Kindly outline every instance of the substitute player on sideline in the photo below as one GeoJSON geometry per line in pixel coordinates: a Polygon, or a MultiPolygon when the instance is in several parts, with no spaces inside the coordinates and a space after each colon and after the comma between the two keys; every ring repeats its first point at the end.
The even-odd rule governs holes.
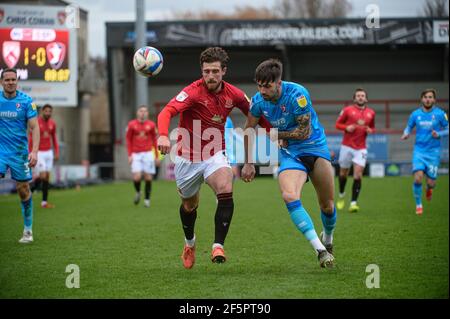
{"type": "Polygon", "coordinates": [[[364,169],[367,161],[367,148],[366,143],[367,135],[373,133],[375,129],[375,111],[367,106],[368,98],[367,92],[361,88],[357,88],[353,95],[354,104],[346,107],[342,110],[336,122],[336,128],[345,132],[339,154],[339,198],[336,205],[339,210],[343,209],[345,205],[345,188],[350,168],[353,163],[353,182],[351,202],[349,208],[349,212],[358,212],[359,208],[357,201],[361,188],[364,169]]]}
{"type": "MultiPolygon", "coordinates": [[[[281,194],[292,221],[297,228],[310,243],[317,255],[321,267],[330,267],[334,266],[333,245],[333,236],[337,216],[333,201],[334,197],[334,170],[332,166],[324,130],[312,105],[308,90],[297,83],[282,81],[282,63],[275,59],[268,59],[257,66],[255,73],[255,79],[259,92],[252,97],[251,107],[245,128],[254,128],[260,117],[264,114],[273,126],[278,129],[277,138],[288,142],[283,144],[279,152],[279,158],[280,164],[278,177],[281,194]],[[315,230],[313,222],[301,201],[302,190],[309,177],[315,189],[319,203],[324,231],[319,238],[315,230]]],[[[242,179],[246,182],[253,181],[255,174],[255,168],[248,156],[252,148],[249,144],[248,138],[244,137],[245,149],[245,164],[242,170],[242,179]]]]}
{"type": "Polygon", "coordinates": [[[139,202],[141,197],[141,183],[142,177],[144,177],[145,183],[145,192],[144,207],[150,207],[150,201],[152,182],[152,176],[156,173],[155,165],[158,165],[159,161],[158,155],[154,146],[156,146],[157,131],[155,122],[148,119],[148,110],[146,106],[140,106],[137,111],[137,118],[130,121],[127,127],[126,137],[128,156],[128,161],[131,166],[131,170],[133,175],[133,180],[136,193],[134,199],[134,203],[136,206],[139,202]]]}
{"type": "MultiPolygon", "coordinates": [[[[55,206],[48,202],[49,183],[50,173],[52,170],[54,161],[58,161],[59,157],[59,147],[56,135],[56,124],[53,119],[51,119],[53,108],[50,104],[46,104],[42,107],[41,114],[38,118],[38,122],[40,133],[40,139],[37,164],[36,169],[38,176],[34,183],[33,189],[37,188],[42,183],[42,196],[41,207],[46,208],[54,208],[55,206]]],[[[33,140],[31,133],[29,139],[29,148],[31,152],[33,140]]]]}
{"type": "MultiPolygon", "coordinates": [[[[179,194],[181,198],[180,216],[185,236],[185,243],[181,257],[184,267],[188,269],[193,268],[195,261],[195,248],[196,238],[194,229],[199,201],[199,193],[201,185],[205,180],[215,193],[217,198],[217,207],[215,215],[215,239],[212,247],[211,260],[215,263],[222,263],[226,261],[224,245],[234,211],[233,193],[233,176],[230,165],[225,153],[224,126],[227,117],[234,107],[238,107],[246,116],[249,109],[249,101],[244,92],[222,79],[227,70],[228,54],[221,47],[209,47],[200,54],[200,63],[202,78],[190,84],[168,103],[158,116],[158,128],[160,136],[158,140],[158,147],[164,155],[170,151],[169,126],[171,118],[180,113],[180,118],[178,128],[178,151],[175,160],[175,176],[179,194]]],[[[271,126],[263,120],[259,122],[266,128],[271,126]]]]}
{"type": "Polygon", "coordinates": [[[432,193],[435,186],[440,162],[441,141],[441,137],[448,136],[449,131],[447,114],[435,104],[436,100],[436,89],[426,89],[421,94],[421,100],[422,106],[414,111],[410,116],[406,127],[401,138],[404,140],[408,139],[415,126],[416,128],[416,136],[412,160],[412,171],[414,175],[413,192],[416,204],[416,214],[420,216],[423,212],[422,199],[422,184],[424,173],[426,176],[426,198],[429,202],[432,197],[432,193]]]}
{"type": "Polygon", "coordinates": [[[17,89],[17,72],[15,69],[5,68],[0,77],[3,90],[0,94],[0,179],[6,175],[7,168],[10,170],[12,179],[16,181],[16,188],[21,201],[22,213],[24,220],[24,226],[23,237],[18,241],[21,243],[29,243],[33,242],[32,224],[33,220],[33,215],[32,194],[29,186],[29,182],[32,178],[31,168],[35,166],[37,161],[37,155],[39,144],[39,132],[37,120],[37,108],[30,97],[17,89]],[[34,144],[30,153],[28,151],[28,140],[27,136],[28,126],[32,131],[34,144]]]}

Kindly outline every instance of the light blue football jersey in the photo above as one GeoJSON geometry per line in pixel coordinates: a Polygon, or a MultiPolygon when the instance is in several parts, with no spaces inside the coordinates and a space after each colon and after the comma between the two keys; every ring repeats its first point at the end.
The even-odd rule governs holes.
{"type": "Polygon", "coordinates": [[[30,96],[22,92],[17,90],[14,98],[9,99],[4,96],[4,92],[0,90],[0,155],[9,156],[19,154],[28,154],[28,120],[37,116],[37,109],[30,96]]]}
{"type": "Polygon", "coordinates": [[[432,137],[432,131],[434,130],[438,132],[440,136],[448,135],[448,118],[445,112],[437,106],[433,106],[430,112],[425,112],[422,107],[413,111],[409,118],[407,125],[404,131],[405,134],[410,134],[414,127],[416,128],[416,137],[414,151],[429,154],[435,154],[439,156],[441,144],[441,139],[432,137]]]}
{"type": "Polygon", "coordinates": [[[280,132],[285,131],[293,131],[298,125],[296,118],[300,115],[311,113],[311,134],[309,138],[305,140],[298,140],[290,139],[288,148],[287,149],[290,154],[294,156],[298,156],[304,154],[309,154],[313,155],[318,152],[321,154],[328,153],[326,138],[324,130],[313,107],[308,90],[301,85],[291,82],[282,81],[282,90],[281,95],[277,102],[266,101],[259,92],[252,97],[250,111],[252,115],[259,118],[263,115],[271,124],[275,128],[277,128],[280,132]]]}

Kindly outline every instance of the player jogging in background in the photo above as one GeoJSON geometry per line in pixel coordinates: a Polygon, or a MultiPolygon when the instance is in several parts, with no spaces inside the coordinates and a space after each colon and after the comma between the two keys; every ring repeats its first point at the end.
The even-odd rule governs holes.
{"type": "MultiPolygon", "coordinates": [[[[59,147],[56,135],[56,123],[51,118],[53,109],[51,105],[46,104],[42,107],[41,114],[38,118],[38,122],[40,133],[40,139],[37,164],[36,169],[38,176],[34,183],[33,189],[37,188],[41,183],[42,187],[42,196],[41,207],[46,208],[54,208],[55,206],[48,202],[49,183],[50,175],[53,167],[53,163],[59,159],[59,147]]],[[[31,152],[33,140],[31,133],[29,139],[29,148],[31,152]]]]}
{"type": "Polygon", "coordinates": [[[436,91],[433,89],[426,89],[421,94],[421,100],[422,106],[414,111],[410,116],[406,127],[401,138],[404,140],[408,139],[415,126],[416,130],[416,136],[412,160],[412,171],[414,175],[413,192],[416,205],[416,214],[420,216],[423,212],[422,199],[422,184],[424,173],[426,176],[426,199],[430,201],[432,197],[432,193],[436,183],[438,169],[440,162],[441,137],[448,136],[449,131],[447,114],[435,104],[436,100],[436,91]]]}
{"type": "MultiPolygon", "coordinates": [[[[281,194],[292,221],[296,227],[310,243],[317,255],[321,267],[333,267],[334,263],[333,248],[333,236],[337,216],[333,201],[334,197],[334,170],[330,161],[330,155],[324,131],[313,108],[308,90],[297,83],[282,81],[282,63],[278,60],[270,59],[263,62],[256,68],[255,79],[259,92],[252,97],[251,107],[245,128],[254,128],[259,118],[264,114],[273,127],[278,129],[277,139],[286,140],[279,152],[279,172],[278,177],[281,194]],[[324,231],[319,238],[315,230],[313,222],[301,201],[301,195],[303,187],[310,177],[317,194],[324,231]]],[[[255,168],[248,156],[252,149],[246,135],[244,139],[246,153],[244,166],[241,173],[241,178],[246,182],[253,181],[255,174],[255,168]]]]}
{"type": "Polygon", "coordinates": [[[359,208],[357,201],[359,194],[361,190],[363,173],[367,162],[367,147],[366,143],[367,135],[373,133],[375,129],[375,111],[367,106],[368,99],[367,92],[361,88],[357,88],[353,96],[354,104],[346,107],[342,110],[336,122],[336,128],[345,132],[339,154],[339,198],[336,205],[339,210],[343,209],[345,205],[345,188],[350,168],[353,164],[353,179],[352,195],[349,210],[351,212],[358,212],[359,208]]]}
{"type": "MultiPolygon", "coordinates": [[[[185,243],[181,257],[185,269],[193,268],[195,261],[195,249],[196,237],[194,229],[199,201],[199,193],[201,185],[205,180],[217,196],[217,206],[215,214],[215,236],[210,259],[215,263],[222,263],[226,261],[224,246],[225,239],[228,233],[234,210],[233,191],[233,174],[225,152],[224,127],[227,116],[237,106],[246,116],[249,109],[249,101],[243,91],[222,80],[227,70],[228,54],[221,47],[209,47],[200,54],[200,63],[202,78],[192,83],[186,87],[164,107],[158,117],[158,127],[160,136],[158,140],[158,147],[163,154],[170,152],[169,127],[171,118],[180,113],[178,129],[177,155],[175,159],[175,176],[179,194],[181,198],[180,217],[185,236],[185,243]]],[[[266,128],[270,126],[267,122],[260,121],[266,128]]]]}
{"type": "Polygon", "coordinates": [[[33,215],[32,194],[30,190],[29,183],[32,178],[31,168],[35,166],[37,161],[37,155],[39,144],[39,130],[37,120],[37,107],[32,101],[31,97],[22,92],[17,90],[17,83],[18,79],[16,69],[4,69],[0,77],[3,90],[0,94],[0,178],[5,177],[8,168],[11,174],[12,179],[16,181],[16,188],[21,201],[22,214],[24,219],[24,229],[22,238],[18,241],[21,243],[29,243],[33,242],[32,224],[33,220],[33,215]],[[30,154],[28,151],[28,127],[31,129],[33,137],[33,146],[30,154]]]}
{"type": "Polygon", "coordinates": [[[148,119],[148,110],[146,106],[140,106],[137,111],[137,118],[129,122],[127,128],[126,137],[128,157],[128,161],[131,166],[133,181],[136,193],[134,199],[134,204],[136,205],[140,202],[141,194],[141,183],[142,177],[144,177],[145,185],[145,190],[144,207],[150,207],[150,200],[152,184],[152,175],[156,173],[155,166],[159,161],[158,155],[155,148],[157,136],[156,123],[148,119]]]}

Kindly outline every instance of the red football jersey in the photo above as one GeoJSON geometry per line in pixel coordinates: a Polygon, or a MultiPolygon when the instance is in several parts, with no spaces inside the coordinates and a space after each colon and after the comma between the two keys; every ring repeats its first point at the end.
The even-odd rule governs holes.
{"type": "MultiPolygon", "coordinates": [[[[243,91],[232,85],[224,81],[222,88],[218,93],[210,92],[205,85],[203,79],[199,79],[183,89],[177,96],[170,100],[158,118],[158,128],[161,135],[168,135],[168,124],[166,113],[171,113],[169,118],[180,112],[178,139],[178,155],[182,156],[192,161],[202,161],[212,156],[217,152],[225,149],[224,132],[224,125],[229,114],[235,107],[239,108],[246,116],[248,114],[250,101],[243,91]],[[220,136],[214,133],[220,132],[220,136]]],[[[261,118],[259,124],[267,129],[271,127],[265,118],[261,118]]]]}
{"type": "MultiPolygon", "coordinates": [[[[43,119],[40,115],[38,118],[38,123],[40,132],[40,136],[39,151],[47,151],[52,149],[52,143],[55,154],[55,156],[59,156],[59,147],[58,142],[56,136],[56,124],[51,118],[47,120],[43,119]]],[[[31,152],[32,146],[32,135],[30,132],[29,139],[29,148],[31,152]]]]}
{"type": "Polygon", "coordinates": [[[148,120],[141,122],[136,119],[129,121],[127,128],[126,137],[128,156],[129,156],[133,153],[143,152],[150,151],[156,146],[156,125],[154,121],[148,120]]]}
{"type": "Polygon", "coordinates": [[[360,108],[356,105],[351,105],[344,108],[341,112],[336,122],[336,128],[344,131],[344,135],[343,139],[342,144],[355,149],[366,149],[366,140],[367,134],[366,130],[368,126],[370,128],[375,131],[375,111],[372,109],[366,106],[364,108],[360,108]],[[355,130],[351,133],[346,131],[346,127],[352,124],[356,126],[355,130]]]}

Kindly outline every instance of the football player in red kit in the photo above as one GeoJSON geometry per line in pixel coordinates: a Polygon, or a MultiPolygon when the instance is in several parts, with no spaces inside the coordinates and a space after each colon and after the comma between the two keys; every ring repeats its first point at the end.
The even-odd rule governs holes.
{"type": "Polygon", "coordinates": [[[137,111],[137,118],[130,121],[127,127],[126,137],[128,156],[128,161],[131,166],[131,169],[133,176],[134,185],[136,192],[134,199],[135,206],[139,203],[141,195],[141,184],[142,176],[144,177],[145,185],[145,192],[144,207],[150,207],[150,200],[152,181],[152,177],[155,173],[155,165],[159,165],[159,160],[155,149],[157,134],[155,122],[148,119],[148,110],[146,106],[140,106],[137,111]]]}
{"type": "Polygon", "coordinates": [[[341,210],[345,204],[344,198],[345,192],[345,187],[350,168],[353,163],[353,185],[351,202],[349,208],[349,212],[356,212],[360,209],[357,204],[357,199],[361,189],[361,182],[367,159],[367,150],[366,141],[367,135],[373,133],[375,129],[375,111],[367,106],[368,99],[367,92],[361,88],[357,88],[353,96],[354,104],[346,107],[342,110],[336,122],[336,128],[345,132],[339,154],[339,163],[340,167],[339,176],[339,197],[336,207],[341,210]]]}
{"type": "MultiPolygon", "coordinates": [[[[55,120],[51,119],[53,108],[50,104],[45,104],[42,108],[40,116],[38,118],[38,123],[40,131],[40,139],[36,169],[38,176],[35,180],[32,187],[33,190],[37,188],[41,183],[42,195],[41,208],[53,208],[56,206],[48,202],[49,183],[50,173],[53,167],[54,161],[58,161],[59,157],[59,146],[56,134],[56,125],[55,120]]],[[[30,133],[29,138],[29,145],[30,151],[32,146],[32,136],[30,133]]]]}
{"type": "MultiPolygon", "coordinates": [[[[227,116],[236,107],[240,109],[245,116],[249,112],[249,100],[243,91],[232,85],[222,79],[227,70],[227,63],[229,59],[226,51],[219,47],[209,47],[200,54],[200,63],[202,78],[192,83],[186,87],[164,107],[158,117],[158,128],[160,136],[158,140],[158,148],[164,154],[170,153],[169,126],[171,118],[180,113],[178,129],[178,140],[175,159],[175,176],[179,194],[181,198],[180,216],[185,236],[185,243],[182,254],[183,266],[188,269],[192,268],[195,262],[195,246],[196,238],[194,229],[199,201],[199,193],[201,185],[204,181],[210,186],[217,196],[217,208],[215,214],[215,239],[212,247],[211,260],[215,263],[222,263],[226,261],[224,250],[224,242],[229,229],[234,209],[232,182],[233,178],[232,170],[225,151],[224,128],[227,116]]],[[[262,117],[259,124],[269,130],[271,125],[262,117]]]]}

